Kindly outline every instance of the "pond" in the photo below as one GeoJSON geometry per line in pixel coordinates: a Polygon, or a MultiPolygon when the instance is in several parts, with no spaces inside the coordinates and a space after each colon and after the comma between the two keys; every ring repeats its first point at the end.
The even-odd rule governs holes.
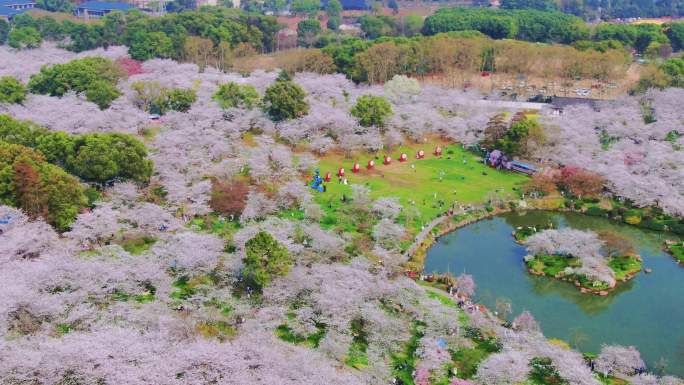
{"type": "Polygon", "coordinates": [[[612,222],[606,219],[570,213],[532,211],[505,214],[464,227],[442,237],[426,254],[425,272],[451,272],[456,275],[465,272],[473,275],[477,286],[475,300],[494,310],[497,299],[504,298],[512,302],[513,317],[526,309],[534,315],[547,337],[563,339],[581,351],[599,353],[602,344],[632,345],[638,348],[651,370],[666,363],[665,372],[684,377],[684,267],[677,265],[673,258],[661,250],[665,239],[674,237],[670,234],[654,232],[612,222]],[[545,277],[532,276],[525,271],[523,258],[526,254],[525,248],[515,243],[511,234],[517,226],[546,224],[550,222],[557,228],[567,227],[597,231],[613,231],[631,239],[644,261],[643,267],[653,269],[651,274],[641,272],[631,281],[621,284],[607,297],[581,293],[572,284],[545,277]]]}

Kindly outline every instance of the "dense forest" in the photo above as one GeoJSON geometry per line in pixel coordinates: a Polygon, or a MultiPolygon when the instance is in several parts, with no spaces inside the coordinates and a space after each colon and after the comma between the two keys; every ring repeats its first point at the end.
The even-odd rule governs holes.
{"type": "Polygon", "coordinates": [[[606,0],[562,0],[557,2],[549,0],[503,0],[500,6],[505,9],[527,9],[550,10],[557,10],[584,18],[588,20],[600,18],[605,20],[616,18],[626,18],[676,16],[684,15],[684,3],[680,0],[665,0],[653,1],[631,0],[618,0],[614,1],[606,0]]]}
{"type": "Polygon", "coordinates": [[[684,27],[679,23],[661,25],[653,24],[622,24],[602,23],[595,25],[586,24],[581,19],[562,13],[528,9],[524,10],[508,10],[457,8],[445,8],[426,18],[422,33],[429,35],[443,32],[475,30],[496,39],[515,39],[535,42],[573,44],[584,46],[593,42],[599,42],[610,45],[616,43],[644,52],[651,43],[670,44],[677,49],[682,47],[684,40],[684,27]]]}
{"type": "Polygon", "coordinates": [[[65,41],[65,48],[77,52],[102,47],[106,48],[115,45],[127,45],[132,59],[145,60],[153,58],[166,58],[183,59],[183,48],[191,37],[199,37],[209,39],[213,48],[224,51],[245,50],[259,52],[272,52],[275,46],[275,34],[279,28],[275,17],[244,13],[238,10],[218,7],[196,12],[170,13],[162,17],[152,17],[134,9],[126,13],[112,12],[97,23],[79,23],[67,20],[61,22],[50,16],[34,17],[24,14],[13,17],[11,28],[0,26],[0,31],[10,31],[0,35],[0,41],[6,41],[15,48],[31,48],[31,45],[40,45],[40,40],[65,41]],[[38,43],[33,43],[32,39],[38,39],[38,43]]]}
{"type": "MultiPolygon", "coordinates": [[[[320,73],[339,72],[358,82],[383,82],[398,74],[422,75],[443,72],[457,68],[474,72],[485,70],[494,72],[535,74],[550,73],[557,78],[581,77],[607,81],[621,76],[629,63],[629,49],[653,58],[666,57],[684,47],[684,23],[659,25],[651,24],[634,25],[602,23],[592,27],[576,17],[553,11],[525,10],[512,11],[465,8],[441,9],[426,19],[422,29],[415,27],[409,28],[398,18],[368,15],[360,17],[361,27],[367,38],[353,37],[321,30],[304,44],[315,48],[281,60],[279,66],[291,72],[308,71],[320,73]],[[529,44],[522,41],[534,43],[560,43],[571,46],[529,44]],[[565,60],[551,60],[560,54],[565,60]]],[[[11,25],[0,29],[6,32],[0,38],[12,47],[29,49],[40,45],[42,40],[52,40],[74,52],[125,44],[132,59],[169,58],[197,63],[202,70],[209,65],[225,71],[250,72],[240,66],[260,53],[273,52],[279,26],[274,17],[219,7],[171,14],[160,17],[149,17],[136,10],[126,13],[113,12],[96,23],[75,23],[69,20],[59,21],[49,16],[34,17],[25,14],[14,17],[11,25]]],[[[678,67],[670,65],[665,72],[676,75],[678,67]]],[[[99,97],[106,108],[108,96],[100,93],[99,97]]],[[[300,30],[307,30],[308,20],[300,22],[300,30]]],[[[653,79],[652,83],[663,83],[662,79],[653,79]]]]}

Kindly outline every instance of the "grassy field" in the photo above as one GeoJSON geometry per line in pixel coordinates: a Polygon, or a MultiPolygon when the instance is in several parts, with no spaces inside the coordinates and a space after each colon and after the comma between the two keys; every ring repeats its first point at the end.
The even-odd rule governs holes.
{"type": "Polygon", "coordinates": [[[364,325],[364,321],[361,319],[354,319],[351,324],[352,336],[353,334],[353,340],[348,352],[345,362],[347,365],[358,369],[368,366],[368,361],[367,350],[368,346],[367,335],[364,325]]]}
{"type": "Polygon", "coordinates": [[[329,215],[339,214],[343,196],[351,197],[351,184],[363,184],[370,189],[372,198],[389,197],[397,197],[405,209],[400,221],[411,230],[418,231],[420,227],[446,211],[453,204],[485,204],[490,196],[515,197],[519,194],[513,189],[523,185],[528,177],[520,174],[498,171],[486,166],[476,155],[463,149],[461,145],[444,143],[434,140],[424,144],[403,146],[386,153],[393,159],[390,165],[383,165],[384,153],[380,153],[377,158],[367,154],[349,159],[340,154],[327,155],[319,160],[319,168],[323,177],[327,171],[331,173],[332,181],[327,184],[327,191],[323,193],[315,192],[317,201],[329,215]],[[344,167],[348,185],[339,182],[336,176],[339,167],[344,167]],[[443,154],[440,158],[432,154],[437,144],[443,148],[443,154]],[[361,164],[361,170],[358,174],[351,173],[354,162],[361,164]],[[425,150],[425,158],[420,160],[414,158],[419,150],[425,150]],[[365,167],[371,158],[375,161],[375,169],[369,170],[365,167]],[[407,162],[399,162],[399,157],[403,152],[409,156],[407,162]]]}
{"type": "Polygon", "coordinates": [[[673,244],[667,246],[667,250],[675,259],[681,263],[684,263],[684,244],[673,244]]]}
{"type": "Polygon", "coordinates": [[[542,273],[547,276],[554,277],[559,273],[563,271],[568,267],[578,267],[581,265],[578,258],[555,255],[535,255],[534,258],[527,262],[528,268],[537,273],[542,273]]]}
{"type": "Polygon", "coordinates": [[[634,256],[620,256],[618,257],[611,258],[608,264],[611,269],[615,272],[615,277],[617,281],[622,280],[627,277],[635,274],[641,271],[642,266],[642,262],[638,258],[634,256]]]}

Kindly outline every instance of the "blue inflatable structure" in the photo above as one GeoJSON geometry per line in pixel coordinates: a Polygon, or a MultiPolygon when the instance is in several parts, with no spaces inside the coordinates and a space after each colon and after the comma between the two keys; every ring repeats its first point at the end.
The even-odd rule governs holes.
{"type": "Polygon", "coordinates": [[[5,217],[0,218],[0,224],[7,225],[11,223],[13,219],[14,218],[10,215],[3,216],[5,217]]]}
{"type": "Polygon", "coordinates": [[[316,168],[312,183],[310,185],[311,188],[320,192],[325,192],[326,188],[324,184],[323,185],[324,181],[320,176],[320,170],[316,168]]]}

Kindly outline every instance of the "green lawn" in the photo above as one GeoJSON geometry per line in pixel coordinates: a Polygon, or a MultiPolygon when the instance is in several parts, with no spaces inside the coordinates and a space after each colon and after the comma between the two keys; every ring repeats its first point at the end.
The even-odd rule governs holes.
{"type": "Polygon", "coordinates": [[[404,207],[416,207],[418,215],[408,219],[410,223],[406,225],[407,217],[401,216],[400,221],[415,232],[419,229],[422,223],[426,223],[446,211],[453,202],[481,204],[486,202],[488,193],[495,193],[502,197],[508,194],[513,197],[518,196],[513,187],[519,187],[529,178],[525,175],[514,173],[498,171],[483,164],[476,155],[463,149],[461,145],[455,144],[448,145],[435,141],[421,145],[402,146],[386,154],[392,157],[391,165],[382,165],[383,153],[379,153],[378,160],[368,154],[360,155],[347,160],[340,154],[327,155],[318,161],[322,177],[329,171],[333,177],[331,182],[327,183],[327,191],[323,193],[314,192],[317,200],[330,216],[328,225],[332,227],[341,223],[353,227],[358,221],[346,224],[339,214],[342,196],[351,197],[351,184],[363,184],[370,188],[372,198],[389,197],[397,197],[404,207]],[[349,185],[339,183],[336,176],[339,167],[344,168],[349,185]],[[443,154],[440,158],[432,154],[437,143],[443,147],[443,154]],[[413,159],[420,148],[426,152],[425,159],[419,160],[413,159]],[[361,171],[357,174],[352,173],[352,166],[355,161],[361,165],[361,171]],[[374,170],[366,170],[366,163],[373,158],[376,164],[374,170]],[[405,152],[409,156],[408,162],[398,162],[399,155],[405,152]]]}
{"type": "Polygon", "coordinates": [[[427,296],[430,298],[436,299],[443,305],[450,307],[457,307],[457,305],[455,301],[448,296],[430,290],[426,292],[427,296]]]}
{"type": "Polygon", "coordinates": [[[616,280],[621,280],[627,276],[632,275],[637,273],[641,270],[642,266],[642,262],[638,258],[634,256],[621,256],[619,257],[615,257],[610,259],[608,263],[609,267],[615,272],[616,276],[616,280]]]}
{"type": "Polygon", "coordinates": [[[217,214],[213,213],[205,216],[192,219],[188,224],[191,228],[202,231],[208,232],[228,240],[232,239],[232,234],[240,228],[240,225],[238,221],[230,221],[224,218],[219,217],[217,214]]]}
{"type": "Polygon", "coordinates": [[[677,260],[681,263],[684,263],[684,244],[680,243],[676,243],[667,246],[667,251],[677,260]]]}
{"type": "Polygon", "coordinates": [[[490,353],[476,346],[473,348],[462,348],[452,352],[451,357],[454,362],[454,365],[457,370],[457,377],[464,379],[471,379],[476,373],[479,365],[490,353]]]}
{"type": "Polygon", "coordinates": [[[132,238],[121,240],[119,243],[123,249],[132,255],[139,255],[146,251],[157,241],[156,238],[144,236],[140,237],[132,238]]]}
{"type": "Polygon", "coordinates": [[[502,347],[500,342],[495,338],[483,336],[481,330],[474,328],[466,328],[466,335],[473,341],[474,345],[472,348],[461,348],[454,351],[450,351],[454,367],[457,368],[457,378],[469,379],[476,374],[479,364],[492,353],[500,352],[502,347]]]}
{"type": "Polygon", "coordinates": [[[598,373],[597,378],[602,384],[609,385],[626,385],[629,383],[625,380],[621,379],[610,376],[606,377],[598,373]]]}
{"type": "Polygon", "coordinates": [[[424,336],[424,330],[425,324],[421,321],[413,321],[411,327],[411,336],[404,346],[404,350],[392,354],[391,357],[393,368],[393,374],[399,383],[410,385],[414,385],[413,376],[413,372],[415,368],[415,364],[417,359],[416,354],[419,344],[420,339],[424,336]]]}
{"type": "Polygon", "coordinates": [[[534,258],[526,262],[527,266],[533,271],[538,273],[542,273],[547,276],[554,277],[560,272],[561,272],[567,267],[579,267],[580,265],[578,258],[554,255],[535,255],[534,258]]]}
{"type": "Polygon", "coordinates": [[[215,284],[216,277],[209,274],[201,275],[192,277],[185,275],[180,276],[172,283],[173,291],[168,295],[175,300],[185,300],[196,294],[199,288],[215,284]]]}
{"type": "Polygon", "coordinates": [[[150,302],[156,299],[155,295],[156,293],[156,287],[148,282],[144,282],[141,286],[140,292],[135,294],[131,294],[119,289],[115,289],[111,296],[113,300],[118,301],[124,302],[132,299],[139,303],[145,303],[150,302]]]}
{"type": "Polygon", "coordinates": [[[200,323],[196,326],[197,330],[200,334],[206,338],[215,338],[222,342],[223,342],[235,336],[237,332],[236,328],[232,325],[225,321],[219,320],[215,320],[211,321],[205,321],[200,323]]]}
{"type": "Polygon", "coordinates": [[[290,327],[285,324],[282,324],[277,327],[275,331],[276,335],[282,340],[288,342],[299,345],[305,345],[312,348],[317,348],[320,342],[325,335],[327,326],[321,323],[316,323],[316,327],[317,331],[307,336],[301,335],[294,332],[290,327]]]}
{"type": "Polygon", "coordinates": [[[359,369],[368,366],[368,362],[367,349],[368,347],[367,334],[365,330],[363,319],[354,319],[351,324],[351,329],[353,336],[353,341],[349,349],[345,363],[350,366],[359,369]]]}

